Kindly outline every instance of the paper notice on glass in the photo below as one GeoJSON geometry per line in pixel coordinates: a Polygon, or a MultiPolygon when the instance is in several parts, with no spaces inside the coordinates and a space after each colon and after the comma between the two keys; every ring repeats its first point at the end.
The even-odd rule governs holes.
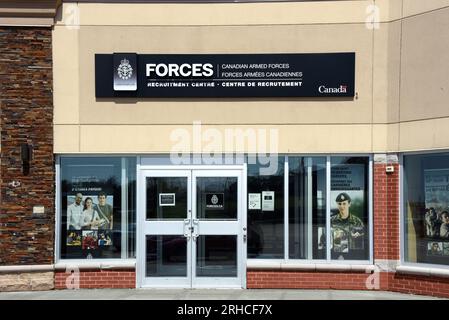
{"type": "Polygon", "coordinates": [[[159,206],[175,206],[175,193],[160,193],[159,196],[159,206]]]}
{"type": "Polygon", "coordinates": [[[259,193],[249,193],[248,196],[248,209],[251,210],[260,210],[261,208],[261,194],[259,193]]]}
{"type": "Polygon", "coordinates": [[[263,191],[262,194],[262,211],[274,211],[274,191],[263,191]]]}

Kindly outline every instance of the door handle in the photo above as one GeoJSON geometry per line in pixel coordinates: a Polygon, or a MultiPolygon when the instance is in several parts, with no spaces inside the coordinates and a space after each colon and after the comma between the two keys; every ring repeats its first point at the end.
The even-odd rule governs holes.
{"type": "MultiPolygon", "coordinates": [[[[196,226],[193,226],[192,229],[192,237],[195,242],[197,240],[195,239],[199,237],[199,226],[196,222],[196,226]]],[[[199,219],[193,219],[195,224],[195,220],[199,221],[197,220],[199,219]]]]}
{"type": "Polygon", "coordinates": [[[193,227],[188,227],[187,230],[189,231],[186,231],[188,232],[184,231],[184,236],[188,239],[186,240],[191,240],[189,239],[193,236],[195,240],[195,236],[194,229],[193,227]]]}
{"type": "Polygon", "coordinates": [[[188,239],[186,240],[190,240],[192,232],[192,228],[190,226],[190,219],[184,219],[184,236],[188,239]]]}

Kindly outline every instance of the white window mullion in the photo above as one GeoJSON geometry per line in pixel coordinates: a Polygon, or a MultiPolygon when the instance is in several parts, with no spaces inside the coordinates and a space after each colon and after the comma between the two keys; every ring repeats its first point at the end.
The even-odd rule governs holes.
{"type": "Polygon", "coordinates": [[[369,164],[368,189],[368,193],[369,197],[368,198],[369,216],[368,220],[369,226],[368,231],[369,229],[369,235],[368,242],[369,240],[370,260],[372,264],[374,262],[373,243],[374,236],[373,235],[374,226],[373,225],[373,189],[373,159],[372,155],[369,159],[369,164]]]}
{"type": "Polygon", "coordinates": [[[285,238],[284,239],[284,259],[287,260],[289,259],[289,204],[289,175],[288,156],[285,156],[284,167],[284,234],[285,238]]]}
{"type": "Polygon", "coordinates": [[[127,159],[122,157],[121,162],[121,258],[125,260],[128,256],[127,232],[128,226],[128,201],[127,197],[128,193],[127,168],[127,159]]]}
{"type": "Polygon", "coordinates": [[[331,182],[331,157],[327,155],[326,166],[326,260],[329,261],[331,260],[331,236],[330,215],[330,204],[331,198],[330,200],[331,182]]]}
{"type": "Polygon", "coordinates": [[[307,218],[306,222],[307,228],[307,259],[312,261],[313,257],[313,216],[312,218],[313,212],[313,198],[312,194],[313,190],[312,185],[312,158],[308,156],[307,161],[307,218]]]}

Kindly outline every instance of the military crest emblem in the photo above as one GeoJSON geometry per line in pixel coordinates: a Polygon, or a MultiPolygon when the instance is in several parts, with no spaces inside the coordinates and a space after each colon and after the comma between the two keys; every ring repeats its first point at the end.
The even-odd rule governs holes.
{"type": "Polygon", "coordinates": [[[119,78],[123,80],[127,80],[130,79],[133,73],[133,69],[131,65],[127,59],[125,57],[124,59],[119,62],[121,62],[117,69],[117,73],[119,78]]]}
{"type": "Polygon", "coordinates": [[[212,204],[215,205],[217,204],[219,200],[217,196],[217,195],[214,194],[211,199],[212,204]]]}

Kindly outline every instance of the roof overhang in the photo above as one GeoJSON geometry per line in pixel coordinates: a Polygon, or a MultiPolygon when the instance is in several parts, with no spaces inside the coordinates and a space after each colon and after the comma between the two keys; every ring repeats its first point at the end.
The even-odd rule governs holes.
{"type": "Polygon", "coordinates": [[[62,2],[62,0],[0,0],[0,26],[40,26],[49,27],[55,24],[54,23],[56,14],[58,8],[62,2]]]}

